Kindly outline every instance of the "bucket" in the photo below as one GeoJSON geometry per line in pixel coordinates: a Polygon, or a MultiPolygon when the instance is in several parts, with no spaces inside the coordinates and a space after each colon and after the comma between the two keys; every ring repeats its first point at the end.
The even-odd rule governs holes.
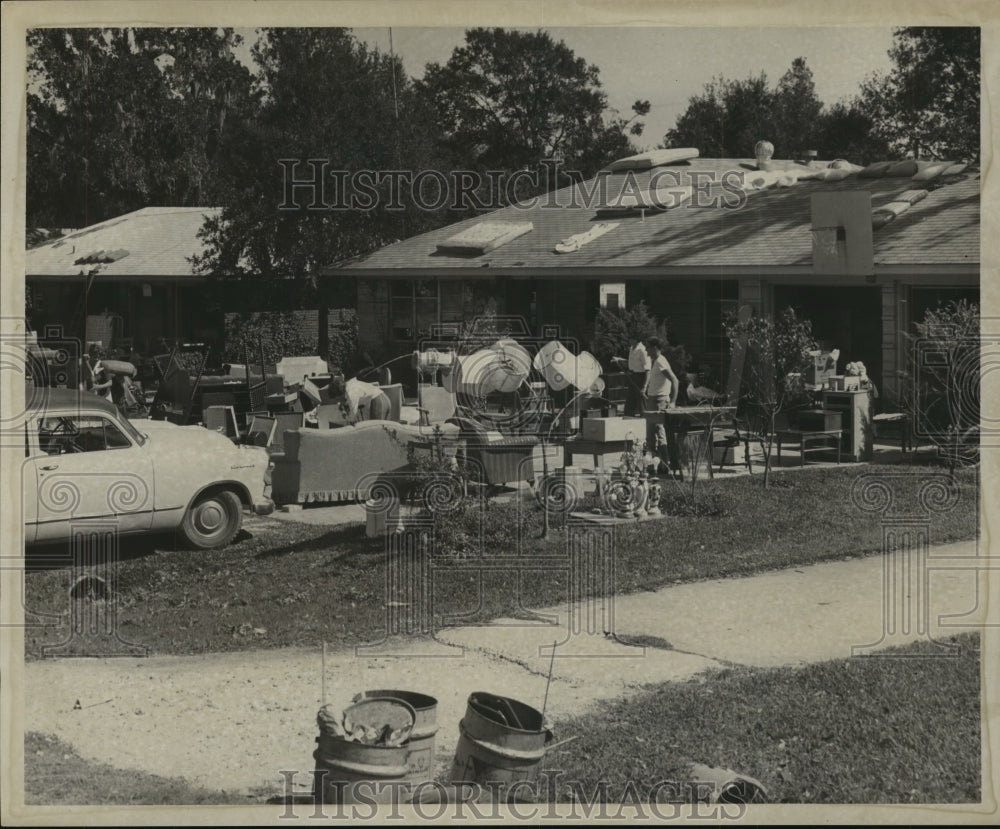
{"type": "MultiPolygon", "coordinates": [[[[318,803],[349,804],[360,802],[386,804],[402,801],[405,797],[400,785],[387,785],[394,783],[405,784],[407,775],[408,739],[398,746],[370,745],[331,734],[324,726],[324,713],[329,706],[324,706],[318,716],[321,732],[316,740],[318,747],[313,754],[316,764],[314,795],[318,803]]],[[[385,727],[394,730],[411,729],[416,720],[416,712],[408,702],[397,698],[382,697],[378,698],[364,698],[348,707],[344,712],[345,727],[364,726],[380,731],[385,727]]]]}
{"type": "Polygon", "coordinates": [[[396,690],[369,690],[355,696],[354,702],[364,699],[385,698],[400,699],[414,708],[415,716],[414,724],[407,745],[409,749],[406,762],[407,768],[406,780],[413,785],[434,779],[434,760],[435,738],[438,728],[436,721],[437,698],[417,692],[396,690]]]}
{"type": "Polygon", "coordinates": [[[467,781],[482,784],[491,782],[508,785],[521,781],[529,781],[535,778],[553,734],[542,727],[543,717],[539,711],[514,699],[479,692],[470,695],[465,716],[460,723],[460,735],[450,777],[451,782],[467,781]]]}
{"type": "MultiPolygon", "coordinates": [[[[386,784],[406,781],[408,746],[391,747],[363,744],[321,734],[317,739],[318,747],[313,754],[316,764],[314,791],[317,803],[328,804],[351,804],[360,802],[390,804],[399,788],[386,784]]],[[[396,794],[397,801],[404,798],[396,794]]]]}

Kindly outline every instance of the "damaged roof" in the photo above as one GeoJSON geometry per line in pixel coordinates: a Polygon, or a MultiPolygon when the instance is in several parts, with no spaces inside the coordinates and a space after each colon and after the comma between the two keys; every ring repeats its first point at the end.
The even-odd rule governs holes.
{"type": "Polygon", "coordinates": [[[599,199],[586,200],[586,193],[593,190],[596,179],[543,196],[530,206],[520,205],[492,211],[388,246],[331,271],[434,270],[489,268],[503,271],[594,268],[639,268],[664,269],[812,267],[811,195],[839,190],[870,190],[873,212],[899,200],[907,191],[926,189],[928,194],[873,233],[875,266],[936,265],[979,267],[980,173],[974,168],[921,183],[907,177],[860,178],[856,173],[840,181],[802,180],[789,187],[777,187],[749,192],[741,207],[727,207],[722,177],[728,173],[748,173],[757,168],[753,159],[696,159],[691,162],[651,169],[609,172],[605,181],[610,200],[629,187],[649,188],[650,178],[663,170],[672,172],[660,185],[690,186],[700,175],[716,182],[703,190],[714,206],[697,206],[691,201],[672,209],[634,214],[598,214],[599,199]],[[531,224],[531,230],[486,252],[453,250],[447,243],[457,235],[466,235],[485,223],[531,224]],[[587,242],[570,252],[556,253],[556,246],[579,234],[587,234],[587,242]],[[612,229],[598,226],[616,222],[612,229]]]}
{"type": "Polygon", "coordinates": [[[219,216],[221,208],[187,207],[148,207],[82,229],[25,251],[25,276],[72,276],[90,272],[96,266],[101,276],[158,276],[181,277],[194,275],[190,257],[204,252],[205,246],[197,236],[205,218],[219,216]]]}

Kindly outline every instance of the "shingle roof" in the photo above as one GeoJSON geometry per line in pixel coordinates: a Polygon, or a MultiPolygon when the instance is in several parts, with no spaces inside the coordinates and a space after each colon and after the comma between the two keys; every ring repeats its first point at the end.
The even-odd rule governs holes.
{"type": "Polygon", "coordinates": [[[25,272],[27,276],[72,276],[88,270],[99,262],[101,275],[170,276],[191,276],[193,272],[189,257],[202,253],[205,245],[196,237],[206,217],[219,215],[220,208],[188,207],[147,207],[71,233],[58,239],[26,251],[25,272]]]}
{"type": "MultiPolygon", "coordinates": [[[[568,269],[612,267],[665,268],[810,266],[812,262],[811,194],[841,189],[869,189],[874,209],[890,202],[903,191],[924,187],[931,191],[927,197],[886,226],[874,231],[874,265],[979,265],[980,173],[974,169],[957,176],[921,184],[906,178],[859,179],[855,174],[839,182],[802,181],[793,186],[751,192],[741,209],[687,206],[641,216],[597,216],[594,203],[586,207],[580,187],[564,188],[532,207],[514,206],[488,213],[391,245],[344,267],[359,271],[425,268],[440,271],[486,267],[493,269],[568,269]],[[472,257],[437,251],[437,245],[462,230],[485,221],[532,222],[534,230],[490,252],[472,257]],[[607,221],[621,222],[618,227],[571,253],[560,254],[553,251],[557,242],[607,221]]],[[[727,170],[746,171],[753,161],[736,159],[699,159],[690,164],[658,169],[677,171],[682,185],[690,183],[692,171],[708,171],[718,177],[727,170]]],[[[613,172],[607,179],[608,194],[619,194],[626,174],[613,172]]],[[[632,172],[640,187],[646,186],[653,171],[632,172]]],[[[709,195],[722,193],[715,184],[709,195]]],[[[583,187],[593,189],[593,179],[583,187]]]]}

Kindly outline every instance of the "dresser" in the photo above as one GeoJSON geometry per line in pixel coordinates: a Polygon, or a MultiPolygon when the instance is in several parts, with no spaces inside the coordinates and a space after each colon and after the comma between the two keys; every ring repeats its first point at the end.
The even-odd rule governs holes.
{"type": "Polygon", "coordinates": [[[873,444],[872,420],[869,390],[838,391],[828,390],[822,392],[823,410],[841,413],[841,424],[843,432],[843,439],[842,451],[850,456],[856,461],[871,459],[873,444]]]}

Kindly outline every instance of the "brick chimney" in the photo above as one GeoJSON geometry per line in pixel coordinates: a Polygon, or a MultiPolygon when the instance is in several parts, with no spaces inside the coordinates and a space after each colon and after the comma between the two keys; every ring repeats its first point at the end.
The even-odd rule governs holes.
{"type": "Polygon", "coordinates": [[[813,272],[819,274],[830,274],[868,276],[874,273],[872,223],[871,192],[864,190],[838,190],[811,194],[811,205],[813,252],[813,272]]]}

